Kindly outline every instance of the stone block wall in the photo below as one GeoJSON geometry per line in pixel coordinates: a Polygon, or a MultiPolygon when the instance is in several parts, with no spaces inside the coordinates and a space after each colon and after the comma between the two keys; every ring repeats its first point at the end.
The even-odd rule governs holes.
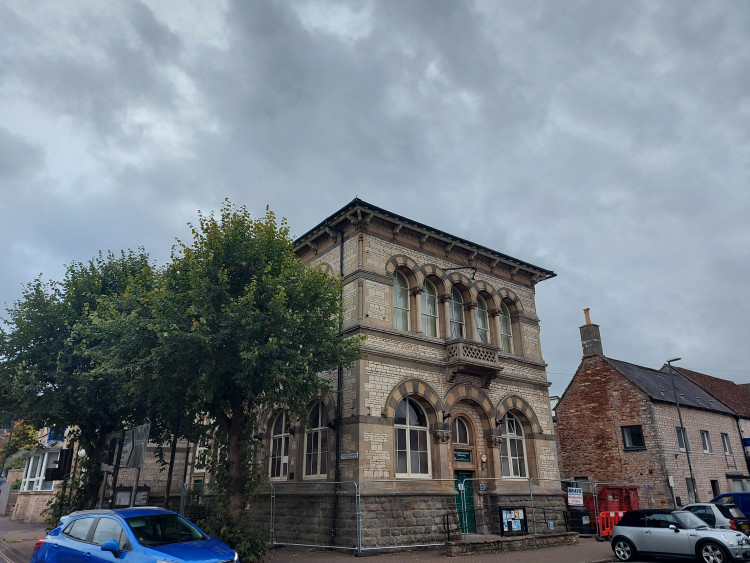
{"type": "Polygon", "coordinates": [[[671,494],[667,485],[667,473],[661,453],[661,437],[656,425],[651,401],[648,396],[623,377],[600,356],[591,356],[583,359],[575,376],[557,407],[557,440],[560,471],[563,478],[585,477],[592,482],[616,482],[645,483],[652,486],[655,507],[671,507],[671,494]],[[621,426],[642,425],[646,450],[625,451],[622,439],[621,426]]]}
{"type": "MultiPolygon", "coordinates": [[[[681,412],[690,450],[690,457],[700,501],[706,502],[714,497],[711,481],[716,481],[721,492],[728,492],[732,490],[728,475],[747,477],[748,471],[742,455],[741,440],[734,417],[717,413],[690,408],[682,406],[681,412]],[[728,434],[733,452],[741,452],[729,457],[724,454],[721,437],[722,433],[728,434]],[[707,431],[710,441],[710,451],[704,451],[701,439],[701,430],[707,431]]],[[[679,424],[675,404],[654,404],[657,428],[668,474],[673,476],[674,486],[673,493],[684,504],[689,503],[686,479],[690,477],[686,452],[679,449],[677,439],[677,428],[679,424]]]]}

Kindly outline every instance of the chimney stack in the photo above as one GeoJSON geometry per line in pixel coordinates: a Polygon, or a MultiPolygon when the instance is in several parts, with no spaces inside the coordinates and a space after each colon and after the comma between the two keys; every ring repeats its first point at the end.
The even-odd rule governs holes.
{"type": "Polygon", "coordinates": [[[600,333],[598,325],[591,323],[590,319],[589,308],[584,308],[584,312],[586,324],[580,327],[581,339],[584,357],[596,355],[603,356],[603,351],[600,333]]]}

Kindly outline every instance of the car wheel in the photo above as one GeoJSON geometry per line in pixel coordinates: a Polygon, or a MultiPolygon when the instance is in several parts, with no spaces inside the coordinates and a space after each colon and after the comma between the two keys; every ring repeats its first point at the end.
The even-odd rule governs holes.
{"type": "Polygon", "coordinates": [[[730,560],[724,549],[719,544],[712,542],[706,542],[700,546],[698,554],[701,561],[705,563],[724,563],[730,560]]]}
{"type": "Polygon", "coordinates": [[[620,561],[630,561],[636,556],[636,550],[632,542],[624,538],[615,538],[612,543],[612,548],[615,555],[620,561]]]}

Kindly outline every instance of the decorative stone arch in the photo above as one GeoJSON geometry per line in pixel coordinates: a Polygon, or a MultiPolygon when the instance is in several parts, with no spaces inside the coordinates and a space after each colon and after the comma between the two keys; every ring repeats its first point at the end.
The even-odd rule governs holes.
{"type": "Polygon", "coordinates": [[[504,301],[509,307],[510,312],[513,313],[523,314],[524,310],[520,299],[514,292],[509,289],[505,288],[501,288],[497,293],[501,301],[504,301]]]}
{"type": "Polygon", "coordinates": [[[311,408],[317,403],[322,402],[326,408],[329,416],[329,421],[335,420],[336,413],[335,408],[335,404],[332,396],[330,392],[326,392],[323,396],[318,398],[314,399],[308,403],[307,407],[308,415],[311,408]]]}
{"type": "Polygon", "coordinates": [[[397,270],[406,275],[410,288],[422,287],[424,283],[424,277],[422,270],[414,260],[405,255],[401,254],[391,257],[386,264],[386,271],[392,276],[397,270]]]}
{"type": "Polygon", "coordinates": [[[484,416],[482,417],[485,431],[489,430],[494,427],[494,423],[490,422],[493,411],[494,411],[492,403],[488,396],[479,388],[475,386],[467,384],[459,384],[450,389],[443,402],[443,408],[446,413],[450,413],[454,407],[459,401],[464,400],[470,401],[476,404],[481,410],[484,416]]]}
{"type": "Polygon", "coordinates": [[[263,411],[256,419],[256,424],[259,432],[266,434],[269,430],[269,426],[274,419],[278,412],[284,409],[281,405],[277,405],[273,407],[263,411]]]}
{"type": "Polygon", "coordinates": [[[487,304],[489,310],[500,306],[501,298],[496,291],[493,286],[482,280],[473,282],[478,295],[482,294],[487,304]]]}
{"type": "Polygon", "coordinates": [[[459,284],[464,286],[468,292],[470,297],[469,299],[464,298],[465,304],[470,302],[471,303],[476,302],[477,294],[477,290],[473,281],[463,274],[459,272],[453,272],[448,275],[448,279],[450,282],[450,286],[446,289],[450,292],[453,288],[453,286],[459,284]]]}
{"type": "Polygon", "coordinates": [[[522,398],[516,395],[509,395],[502,400],[498,405],[495,412],[495,417],[497,421],[502,420],[506,413],[510,411],[514,411],[522,413],[526,420],[521,422],[526,422],[530,428],[533,435],[542,434],[543,430],[536,415],[530,405],[522,398]]]}
{"type": "Polygon", "coordinates": [[[397,405],[405,398],[411,396],[416,396],[420,397],[432,407],[433,413],[427,413],[428,417],[444,410],[440,397],[430,385],[420,380],[412,379],[403,381],[392,390],[381,412],[381,416],[390,418],[394,418],[397,405]]]}
{"type": "Polygon", "coordinates": [[[316,265],[318,269],[319,269],[324,273],[327,275],[331,276],[335,276],[335,273],[333,268],[330,264],[323,262],[321,262],[316,265]]]}
{"type": "Polygon", "coordinates": [[[449,276],[440,268],[433,264],[428,264],[421,267],[420,269],[424,279],[432,278],[432,282],[436,285],[436,288],[439,294],[448,292],[452,286],[449,276]],[[435,283],[435,280],[438,280],[442,287],[435,283]]]}

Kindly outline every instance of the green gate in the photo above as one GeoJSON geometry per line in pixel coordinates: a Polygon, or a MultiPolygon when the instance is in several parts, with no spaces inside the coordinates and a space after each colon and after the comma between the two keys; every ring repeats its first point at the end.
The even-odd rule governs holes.
{"type": "Polygon", "coordinates": [[[455,478],[456,503],[460,526],[462,534],[475,533],[476,529],[474,510],[474,498],[473,489],[472,472],[462,471],[455,471],[455,478]]]}

